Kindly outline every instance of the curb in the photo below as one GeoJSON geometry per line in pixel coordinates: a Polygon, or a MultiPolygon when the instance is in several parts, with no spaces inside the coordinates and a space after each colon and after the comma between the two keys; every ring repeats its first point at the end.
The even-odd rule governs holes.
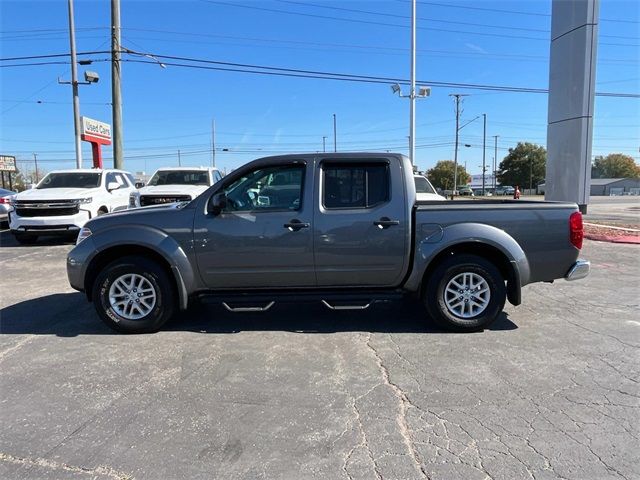
{"type": "Polygon", "coordinates": [[[622,236],[616,236],[600,234],[595,234],[584,232],[584,238],[586,239],[605,242],[614,243],[632,244],[636,244],[640,245],[640,236],[632,236],[628,235],[622,236]]]}

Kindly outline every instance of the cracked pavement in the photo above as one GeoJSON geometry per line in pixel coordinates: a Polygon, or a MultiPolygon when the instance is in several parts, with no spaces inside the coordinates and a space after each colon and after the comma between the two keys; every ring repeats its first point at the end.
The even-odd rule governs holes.
{"type": "Polygon", "coordinates": [[[426,322],[419,306],[394,304],[361,313],[327,311],[315,305],[282,306],[264,314],[233,314],[213,306],[198,305],[154,335],[122,336],[105,328],[83,296],[67,287],[64,257],[71,246],[52,242],[19,248],[4,232],[0,238],[0,372],[0,478],[23,479],[354,479],[630,479],[640,478],[640,373],[640,249],[634,245],[617,245],[586,241],[582,256],[592,261],[593,273],[584,281],[534,285],[524,288],[521,307],[506,306],[506,314],[490,329],[473,335],[442,332],[426,322]]]}

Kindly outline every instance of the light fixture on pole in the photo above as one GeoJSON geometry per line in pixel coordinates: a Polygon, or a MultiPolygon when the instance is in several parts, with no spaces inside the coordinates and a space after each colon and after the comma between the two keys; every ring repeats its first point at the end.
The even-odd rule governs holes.
{"type": "Polygon", "coordinates": [[[402,93],[402,87],[397,83],[392,85],[391,86],[392,92],[402,98],[408,98],[411,103],[410,120],[409,148],[409,157],[412,164],[414,166],[415,148],[415,111],[413,105],[416,98],[422,98],[429,97],[431,93],[431,88],[423,86],[419,87],[417,95],[415,92],[415,88],[411,89],[410,93],[406,95],[402,93]]]}

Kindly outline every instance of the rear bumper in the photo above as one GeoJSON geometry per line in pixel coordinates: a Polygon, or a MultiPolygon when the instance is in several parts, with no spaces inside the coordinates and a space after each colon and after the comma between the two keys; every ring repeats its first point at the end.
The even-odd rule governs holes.
{"type": "Polygon", "coordinates": [[[566,280],[570,281],[582,279],[588,276],[590,272],[590,262],[585,260],[577,260],[574,264],[569,270],[565,276],[566,280]]]}

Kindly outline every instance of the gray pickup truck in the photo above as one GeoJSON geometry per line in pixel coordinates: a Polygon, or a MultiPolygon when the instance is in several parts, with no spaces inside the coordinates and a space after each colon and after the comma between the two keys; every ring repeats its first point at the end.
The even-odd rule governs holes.
{"type": "Polygon", "coordinates": [[[233,312],[266,311],[277,302],[321,301],[330,310],[362,310],[377,302],[411,295],[421,299],[431,319],[457,331],[473,331],[487,327],[502,312],[506,298],[514,305],[521,303],[521,287],[531,283],[581,279],[589,274],[589,262],[578,259],[583,237],[582,218],[576,204],[510,200],[417,202],[411,163],[400,154],[351,153],[347,154],[298,154],[258,159],[239,168],[192,201],[137,209],[102,216],[89,221],[79,234],[77,246],[68,254],[67,267],[70,286],[85,293],[104,322],[119,332],[155,332],[179,309],[186,309],[192,299],[203,298],[220,303],[233,312]]]}

